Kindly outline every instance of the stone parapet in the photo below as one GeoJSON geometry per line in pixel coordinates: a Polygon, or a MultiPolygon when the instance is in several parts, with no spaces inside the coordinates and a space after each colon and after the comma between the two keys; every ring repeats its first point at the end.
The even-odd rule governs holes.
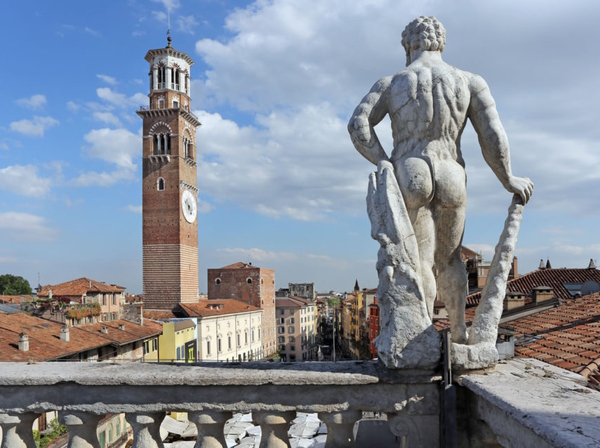
{"type": "MultiPolygon", "coordinates": [[[[255,423],[261,425],[263,437],[261,447],[289,446],[287,427],[297,411],[316,413],[328,426],[328,447],[352,446],[352,428],[365,412],[386,413],[393,423],[400,418],[409,424],[390,424],[389,428],[400,440],[405,439],[412,446],[438,447],[439,427],[430,424],[439,420],[439,387],[440,377],[430,372],[410,371],[389,371],[374,362],[339,362],[335,363],[245,363],[241,364],[207,363],[179,366],[142,363],[116,364],[94,363],[0,363],[0,424],[4,432],[3,447],[29,446],[32,417],[47,411],[57,411],[64,416],[76,415],[78,419],[73,425],[94,421],[94,416],[123,413],[133,428],[134,446],[162,446],[157,430],[167,411],[189,412],[192,422],[198,426],[199,446],[223,447],[219,429],[232,412],[252,412],[255,423]]],[[[73,431],[79,439],[87,437],[89,446],[96,446],[94,430],[73,431]]]]}

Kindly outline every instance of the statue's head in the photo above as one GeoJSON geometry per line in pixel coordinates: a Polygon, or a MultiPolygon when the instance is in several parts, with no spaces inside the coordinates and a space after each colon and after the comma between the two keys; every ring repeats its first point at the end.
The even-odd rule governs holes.
{"type": "Polygon", "coordinates": [[[406,52],[408,61],[411,50],[436,51],[442,52],[445,46],[446,40],[446,31],[442,24],[433,16],[429,17],[421,16],[408,24],[402,34],[402,44],[406,52]]]}

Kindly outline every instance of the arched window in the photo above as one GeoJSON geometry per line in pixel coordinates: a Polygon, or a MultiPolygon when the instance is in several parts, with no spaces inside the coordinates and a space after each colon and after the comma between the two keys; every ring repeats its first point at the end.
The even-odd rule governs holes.
{"type": "Polygon", "coordinates": [[[154,133],[153,136],[153,151],[154,155],[171,155],[171,135],[168,133],[154,133]]]}
{"type": "Polygon", "coordinates": [[[165,189],[165,182],[163,178],[159,178],[157,181],[157,190],[160,191],[164,191],[165,189]]]}
{"type": "Polygon", "coordinates": [[[250,284],[248,285],[252,284],[252,279],[251,278],[247,278],[247,284],[250,284]]]}
{"type": "Polygon", "coordinates": [[[219,278],[218,278],[215,280],[215,284],[218,285],[222,284],[221,283],[221,279],[219,278]]]}

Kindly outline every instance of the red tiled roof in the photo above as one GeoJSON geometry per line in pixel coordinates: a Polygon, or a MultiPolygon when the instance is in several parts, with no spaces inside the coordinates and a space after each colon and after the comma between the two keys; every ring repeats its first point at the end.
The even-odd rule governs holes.
{"type": "Polygon", "coordinates": [[[0,303],[4,303],[8,304],[13,303],[17,304],[23,302],[30,302],[34,299],[32,295],[0,295],[0,303]]]}
{"type": "Polygon", "coordinates": [[[89,292],[107,293],[114,292],[122,292],[125,288],[115,285],[111,285],[93,280],[84,277],[55,285],[45,285],[38,294],[39,297],[48,297],[50,289],[54,296],[82,296],[89,292]]]}
{"type": "Polygon", "coordinates": [[[257,311],[261,311],[261,309],[236,299],[216,299],[212,300],[202,300],[197,303],[182,303],[178,306],[186,313],[188,317],[206,317],[244,312],[257,311]]]}
{"type": "Polygon", "coordinates": [[[512,329],[515,333],[515,356],[522,357],[535,358],[556,366],[581,374],[587,377],[591,374],[598,374],[598,368],[600,364],[600,293],[569,300],[561,306],[506,322],[502,327],[512,329]]]}
{"type": "Polygon", "coordinates": [[[145,322],[143,327],[123,320],[78,327],[69,327],[70,340],[67,342],[60,339],[60,329],[63,324],[23,314],[6,314],[0,313],[0,362],[26,362],[31,360],[40,362],[64,357],[115,343],[122,345],[162,333],[162,328],[159,324],[145,322]],[[29,351],[22,351],[18,350],[19,333],[26,333],[29,338],[29,351]],[[100,330],[101,326],[106,326],[109,334],[104,334],[100,330]],[[125,325],[125,330],[118,330],[119,323],[125,325]]]}
{"type": "Polygon", "coordinates": [[[161,321],[170,319],[178,317],[172,311],[160,310],[145,310],[144,308],[143,313],[143,317],[157,321],[161,321]]]}
{"type": "Polygon", "coordinates": [[[238,262],[219,268],[220,269],[245,269],[243,268],[249,269],[254,268],[261,269],[257,266],[255,266],[250,263],[238,262]]]}
{"type": "MultiPolygon", "coordinates": [[[[547,286],[553,288],[554,295],[562,300],[572,299],[570,294],[563,284],[568,283],[584,283],[587,281],[595,281],[600,283],[600,270],[596,269],[584,269],[562,268],[554,269],[539,269],[523,275],[507,282],[507,292],[519,292],[528,295],[534,287],[547,286]]],[[[467,298],[467,306],[476,306],[479,302],[481,295],[481,291],[471,294],[467,298]]]]}
{"type": "Polygon", "coordinates": [[[281,308],[295,307],[299,308],[310,305],[314,304],[314,302],[310,300],[300,297],[294,296],[289,297],[276,297],[276,307],[281,308]]]}

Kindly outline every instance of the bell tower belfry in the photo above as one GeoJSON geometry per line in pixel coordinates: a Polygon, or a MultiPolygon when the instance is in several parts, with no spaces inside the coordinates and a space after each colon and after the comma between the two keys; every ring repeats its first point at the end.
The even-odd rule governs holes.
{"type": "Polygon", "coordinates": [[[197,302],[199,296],[197,201],[196,127],[201,126],[196,116],[191,113],[190,82],[190,70],[194,62],[188,55],[173,49],[169,35],[167,47],[148,51],[144,59],[150,63],[150,83],[149,106],[140,108],[136,113],[143,119],[143,283],[145,308],[150,309],[171,309],[179,303],[197,302]]]}

